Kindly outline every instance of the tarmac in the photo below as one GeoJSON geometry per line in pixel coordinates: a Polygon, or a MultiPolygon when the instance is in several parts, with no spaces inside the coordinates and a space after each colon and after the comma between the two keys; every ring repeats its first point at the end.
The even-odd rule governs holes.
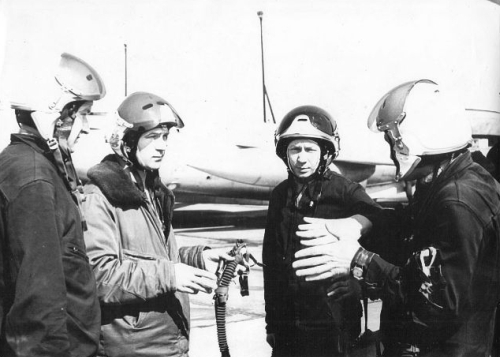
{"type": "MultiPolygon", "coordinates": [[[[193,245],[207,245],[214,248],[224,247],[230,251],[237,239],[242,239],[247,245],[249,251],[261,262],[262,244],[267,206],[257,205],[197,204],[189,206],[179,206],[174,213],[174,227],[178,244],[182,246],[193,245]]],[[[233,281],[229,289],[229,296],[226,307],[226,331],[231,357],[271,356],[272,351],[266,340],[262,269],[255,265],[251,270],[249,277],[249,296],[241,296],[239,283],[233,281]]],[[[191,318],[190,357],[215,357],[220,356],[215,318],[213,294],[200,293],[191,296],[191,318]]],[[[380,302],[369,302],[368,313],[368,328],[372,331],[377,331],[379,327],[380,302]]],[[[372,345],[368,349],[358,351],[355,356],[375,356],[372,345]]]]}

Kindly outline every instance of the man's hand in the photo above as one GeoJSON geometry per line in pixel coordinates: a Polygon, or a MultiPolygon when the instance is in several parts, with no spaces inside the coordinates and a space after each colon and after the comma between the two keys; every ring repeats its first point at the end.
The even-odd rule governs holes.
{"type": "MultiPolygon", "coordinates": [[[[217,270],[220,259],[222,259],[227,262],[236,260],[235,258],[229,255],[228,252],[231,249],[225,248],[220,248],[216,249],[207,249],[202,252],[204,260],[206,270],[215,273],[217,270]]],[[[247,262],[243,260],[243,264],[238,264],[234,274],[235,278],[238,272],[242,272],[246,271],[248,266],[247,262]]]]}
{"type": "Polygon", "coordinates": [[[182,263],[174,263],[176,282],[177,291],[185,293],[195,294],[201,291],[207,293],[211,293],[213,289],[217,288],[217,279],[215,274],[204,270],[198,269],[182,263]]]}
{"type": "Polygon", "coordinates": [[[304,238],[301,242],[301,244],[308,246],[327,244],[340,240],[357,240],[365,233],[371,229],[372,225],[371,221],[360,215],[355,215],[348,218],[340,219],[322,219],[318,218],[304,217],[305,224],[302,224],[298,226],[297,236],[304,238]]]}
{"type": "Polygon", "coordinates": [[[348,276],[346,277],[341,277],[333,281],[332,285],[327,289],[327,296],[331,297],[335,302],[340,302],[343,300],[348,298],[361,299],[361,286],[359,282],[352,277],[348,276]]]}
{"type": "Polygon", "coordinates": [[[205,265],[205,269],[210,272],[216,273],[218,266],[219,262],[221,258],[227,261],[233,261],[235,258],[231,256],[227,253],[230,249],[226,248],[218,248],[216,249],[206,249],[202,252],[205,265]]]}
{"type": "Polygon", "coordinates": [[[315,218],[309,217],[304,217],[305,223],[298,226],[297,236],[301,238],[301,244],[310,246],[315,245],[319,245],[333,243],[338,241],[338,237],[330,233],[327,228],[327,225],[338,220],[328,219],[315,218]]]}
{"type": "MultiPolygon", "coordinates": [[[[350,266],[353,258],[360,246],[356,240],[342,240],[332,243],[311,246],[298,251],[295,255],[296,260],[292,266],[296,271],[296,275],[305,277],[306,281],[323,280],[333,277],[349,275],[350,271],[350,266]]],[[[300,241],[304,243],[308,241],[300,241]]]]}

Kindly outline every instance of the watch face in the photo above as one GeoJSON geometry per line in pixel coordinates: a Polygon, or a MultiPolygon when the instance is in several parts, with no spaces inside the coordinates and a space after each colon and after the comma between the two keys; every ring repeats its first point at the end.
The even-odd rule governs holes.
{"type": "Polygon", "coordinates": [[[356,266],[352,269],[352,273],[353,277],[359,280],[363,278],[363,269],[361,268],[362,267],[356,266]]]}

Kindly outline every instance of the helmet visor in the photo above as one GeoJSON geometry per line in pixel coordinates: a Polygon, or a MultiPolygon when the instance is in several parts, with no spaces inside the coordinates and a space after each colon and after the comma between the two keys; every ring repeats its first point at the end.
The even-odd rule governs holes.
{"type": "Polygon", "coordinates": [[[157,103],[160,104],[159,106],[161,124],[166,124],[168,128],[175,126],[179,128],[183,128],[184,127],[184,123],[176,112],[172,107],[165,103],[157,103]]]}
{"type": "Polygon", "coordinates": [[[367,124],[368,128],[372,131],[377,133],[381,131],[379,130],[378,125],[378,120],[380,109],[384,104],[389,94],[386,94],[379,100],[371,112],[368,119],[367,124]]]}
{"type": "Polygon", "coordinates": [[[320,113],[298,113],[297,115],[291,116],[285,120],[281,122],[277,132],[279,133],[283,133],[287,131],[295,120],[302,121],[308,120],[313,127],[329,136],[335,136],[336,134],[335,129],[330,119],[326,116],[320,113]]]}

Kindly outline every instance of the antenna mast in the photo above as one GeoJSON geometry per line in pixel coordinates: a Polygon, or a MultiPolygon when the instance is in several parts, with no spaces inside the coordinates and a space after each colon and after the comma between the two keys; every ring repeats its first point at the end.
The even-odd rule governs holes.
{"type": "Polygon", "coordinates": [[[124,51],[125,69],[125,76],[124,80],[125,90],[125,98],[127,95],[127,62],[127,44],[124,44],[124,51]]]}
{"type": "Polygon", "coordinates": [[[260,20],[260,24],[261,44],[261,55],[262,73],[262,77],[263,99],[263,118],[265,123],[267,122],[266,115],[266,98],[268,103],[270,109],[273,121],[273,123],[276,123],[274,115],[265,83],[265,79],[264,56],[263,33],[263,27],[262,23],[263,19],[263,12],[258,10],[257,14],[260,20]]]}

